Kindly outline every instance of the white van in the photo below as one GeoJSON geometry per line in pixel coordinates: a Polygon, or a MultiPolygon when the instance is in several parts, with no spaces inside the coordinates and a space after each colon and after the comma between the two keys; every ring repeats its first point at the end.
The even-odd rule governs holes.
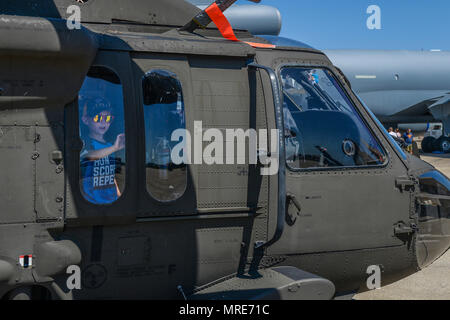
{"type": "Polygon", "coordinates": [[[436,139],[440,138],[443,134],[443,124],[441,123],[433,123],[435,124],[430,124],[429,129],[425,132],[424,137],[426,137],[430,136],[435,138],[436,139]]]}

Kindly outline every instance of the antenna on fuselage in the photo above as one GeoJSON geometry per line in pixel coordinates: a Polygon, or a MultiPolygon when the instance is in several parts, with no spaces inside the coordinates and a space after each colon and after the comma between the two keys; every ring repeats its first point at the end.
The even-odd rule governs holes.
{"type": "MultiPolygon", "coordinates": [[[[181,31],[194,32],[198,28],[205,29],[212,21],[212,20],[206,11],[212,6],[216,5],[222,12],[226,11],[230,7],[238,0],[216,0],[215,2],[198,14],[188,23],[179,30],[181,31]]],[[[258,4],[261,0],[247,0],[258,4]]]]}

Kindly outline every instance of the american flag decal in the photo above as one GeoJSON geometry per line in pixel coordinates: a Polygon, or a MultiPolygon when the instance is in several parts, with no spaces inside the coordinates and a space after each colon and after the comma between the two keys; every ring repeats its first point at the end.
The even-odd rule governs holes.
{"type": "Polygon", "coordinates": [[[19,261],[20,265],[24,268],[27,268],[32,267],[32,255],[23,255],[19,257],[19,261]]]}

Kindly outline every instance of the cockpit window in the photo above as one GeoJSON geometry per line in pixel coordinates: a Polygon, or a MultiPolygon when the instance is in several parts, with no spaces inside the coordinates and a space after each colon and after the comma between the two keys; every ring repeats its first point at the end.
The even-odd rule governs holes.
{"type": "Polygon", "coordinates": [[[385,163],[387,156],[337,81],[328,69],[293,67],[286,67],[281,70],[281,76],[283,84],[284,106],[283,110],[284,114],[285,135],[287,164],[292,168],[299,169],[337,167],[372,166],[381,165],[385,163]]]}
{"type": "Polygon", "coordinates": [[[120,197],[124,190],[125,174],[125,138],[123,94],[123,89],[119,77],[112,71],[104,67],[92,67],[88,74],[79,93],[79,111],[80,137],[83,143],[83,147],[80,154],[80,185],[82,193],[85,199],[92,203],[100,205],[113,203],[120,197]]]}
{"type": "Polygon", "coordinates": [[[164,70],[152,70],[146,74],[143,79],[144,111],[146,150],[146,176],[147,190],[154,199],[164,202],[173,201],[179,198],[184,194],[187,183],[187,167],[185,163],[175,164],[172,158],[172,149],[181,142],[172,140],[172,133],[177,130],[186,128],[183,97],[181,84],[177,77],[174,73],[164,70]]]}

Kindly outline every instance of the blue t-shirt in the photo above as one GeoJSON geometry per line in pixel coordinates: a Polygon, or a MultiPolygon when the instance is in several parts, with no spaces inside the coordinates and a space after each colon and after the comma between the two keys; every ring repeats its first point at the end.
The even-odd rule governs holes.
{"type": "Polygon", "coordinates": [[[404,133],[403,138],[405,142],[407,145],[411,145],[413,141],[413,137],[414,137],[412,133],[408,134],[409,133],[404,133]]]}
{"type": "Polygon", "coordinates": [[[118,197],[115,179],[116,164],[115,159],[112,154],[104,158],[96,160],[92,160],[85,158],[88,152],[94,150],[99,150],[113,146],[109,143],[103,143],[93,139],[85,139],[85,146],[80,156],[81,164],[81,174],[83,193],[84,197],[89,201],[95,204],[108,204],[116,201],[118,197]]]}

